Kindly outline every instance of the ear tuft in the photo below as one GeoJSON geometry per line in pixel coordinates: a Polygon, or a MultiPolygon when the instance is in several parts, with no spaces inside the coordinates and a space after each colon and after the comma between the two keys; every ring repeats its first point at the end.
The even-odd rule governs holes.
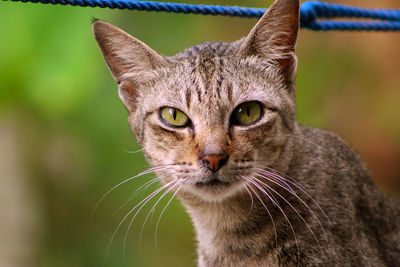
{"type": "Polygon", "coordinates": [[[136,88],[133,83],[127,80],[123,81],[119,83],[119,88],[118,93],[121,100],[127,109],[128,111],[132,111],[136,109],[136,100],[138,93],[136,88]]]}
{"type": "Polygon", "coordinates": [[[290,82],[294,80],[297,60],[294,54],[299,26],[299,9],[300,5],[299,0],[276,0],[268,9],[266,13],[262,17],[244,40],[238,52],[238,56],[257,56],[271,63],[277,63],[286,79],[290,82]]]}

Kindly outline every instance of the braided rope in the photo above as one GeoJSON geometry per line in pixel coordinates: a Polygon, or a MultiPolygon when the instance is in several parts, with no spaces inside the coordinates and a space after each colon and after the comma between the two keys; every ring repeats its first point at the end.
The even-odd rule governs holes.
{"type": "MultiPolygon", "coordinates": [[[[300,16],[301,27],[316,30],[340,30],[359,31],[363,30],[372,31],[400,31],[400,10],[368,9],[313,1],[305,2],[301,5],[301,18],[300,16]],[[316,20],[321,17],[327,19],[336,18],[362,18],[374,20],[375,21],[342,21],[316,20]]],[[[191,14],[216,15],[246,17],[250,18],[255,17],[261,17],[267,9],[230,6],[200,5],[189,4],[145,1],[113,0],[10,0],[16,2],[27,2],[47,4],[56,4],[86,7],[96,7],[116,9],[141,10],[161,12],[161,11],[168,12],[191,14]]]]}
{"type": "Polygon", "coordinates": [[[363,30],[374,31],[400,31],[400,10],[378,9],[370,9],[346,6],[342,5],[311,1],[309,2],[304,2],[301,6],[301,25],[307,28],[315,30],[348,30],[359,31],[363,30]],[[377,21],[317,21],[317,18],[359,18],[372,19],[377,21]]]}

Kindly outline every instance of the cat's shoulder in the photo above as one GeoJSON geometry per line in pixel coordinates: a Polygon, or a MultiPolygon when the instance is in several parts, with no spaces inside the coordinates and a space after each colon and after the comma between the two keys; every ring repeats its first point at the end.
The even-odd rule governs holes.
{"type": "Polygon", "coordinates": [[[299,129],[301,134],[305,139],[314,142],[317,146],[318,144],[325,147],[331,145],[331,146],[335,146],[337,148],[343,148],[352,150],[349,144],[338,134],[334,132],[324,129],[307,126],[299,125],[299,129]]]}
{"type": "Polygon", "coordinates": [[[352,165],[356,164],[362,168],[366,168],[365,167],[361,159],[353,148],[338,134],[334,132],[328,130],[306,126],[299,125],[299,129],[302,137],[301,148],[303,151],[313,157],[317,156],[326,160],[331,161],[336,161],[336,164],[344,165],[352,165]]]}

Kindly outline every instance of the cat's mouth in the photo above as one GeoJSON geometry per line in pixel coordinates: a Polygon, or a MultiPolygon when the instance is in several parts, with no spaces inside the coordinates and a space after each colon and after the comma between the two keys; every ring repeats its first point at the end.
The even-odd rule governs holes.
{"type": "Polygon", "coordinates": [[[223,181],[217,178],[213,178],[213,179],[206,181],[196,182],[195,185],[200,188],[213,188],[226,187],[230,185],[231,183],[223,181]]]}
{"type": "Polygon", "coordinates": [[[221,201],[232,195],[233,195],[241,189],[241,183],[237,180],[219,177],[216,175],[205,179],[205,176],[201,181],[197,181],[190,186],[190,191],[199,197],[207,201],[221,201]]]}

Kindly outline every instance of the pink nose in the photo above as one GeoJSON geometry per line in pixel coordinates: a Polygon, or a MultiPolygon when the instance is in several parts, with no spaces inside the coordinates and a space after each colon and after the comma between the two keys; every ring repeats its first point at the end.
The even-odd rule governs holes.
{"type": "Polygon", "coordinates": [[[226,154],[221,154],[217,155],[207,155],[200,157],[201,162],[209,169],[214,172],[218,171],[226,162],[227,156],[226,154]]]}

